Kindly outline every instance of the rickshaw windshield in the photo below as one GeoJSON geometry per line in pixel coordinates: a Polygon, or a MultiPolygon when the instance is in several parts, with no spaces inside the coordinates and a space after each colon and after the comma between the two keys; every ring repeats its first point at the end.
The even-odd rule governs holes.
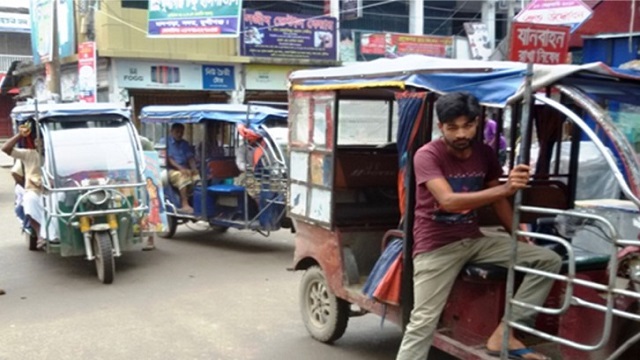
{"type": "MultiPolygon", "coordinates": [[[[638,152],[640,152],[640,89],[634,84],[618,83],[614,86],[596,81],[585,80],[572,83],[572,86],[581,91],[594,101],[602,110],[605,116],[600,119],[600,125],[596,125],[592,118],[586,119],[599,137],[613,152],[618,162],[619,167],[627,180],[632,179],[636,181],[640,180],[640,168],[636,160],[638,152]],[[621,157],[632,160],[626,162],[620,161],[621,157]]],[[[629,184],[633,188],[638,188],[640,184],[629,184]]]]}
{"type": "Polygon", "coordinates": [[[49,123],[52,160],[50,164],[57,180],[57,186],[68,187],[72,184],[83,186],[88,185],[90,180],[97,180],[102,184],[106,182],[111,183],[131,183],[136,182],[137,159],[135,154],[135,145],[132,140],[128,123],[120,118],[114,117],[104,118],[96,119],[83,119],[55,122],[49,123]]]}

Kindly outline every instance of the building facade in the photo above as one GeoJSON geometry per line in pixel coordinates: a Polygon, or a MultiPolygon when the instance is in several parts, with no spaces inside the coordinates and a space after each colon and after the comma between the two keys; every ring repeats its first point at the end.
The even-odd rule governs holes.
{"type": "MultiPolygon", "coordinates": [[[[30,60],[31,56],[30,35],[30,22],[28,9],[24,8],[4,8],[0,7],[0,84],[4,83],[7,74],[15,62],[30,60]]],[[[0,92],[0,138],[4,138],[10,136],[12,132],[10,113],[15,104],[13,97],[17,94],[18,90],[12,86],[7,86],[7,90],[0,92]]]]}

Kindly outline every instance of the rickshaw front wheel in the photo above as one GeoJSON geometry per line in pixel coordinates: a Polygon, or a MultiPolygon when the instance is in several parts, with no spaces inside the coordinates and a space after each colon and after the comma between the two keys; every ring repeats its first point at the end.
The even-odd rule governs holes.
{"type": "Polygon", "coordinates": [[[111,237],[108,232],[98,232],[94,234],[93,241],[93,249],[95,257],[95,261],[98,278],[103,284],[111,284],[113,281],[115,273],[115,265],[112,248],[111,237]]]}
{"type": "Polygon", "coordinates": [[[160,237],[168,239],[172,238],[175,234],[177,229],[178,223],[177,225],[178,220],[175,216],[167,215],[168,228],[166,232],[159,233],[160,237]]]}
{"type": "Polygon", "coordinates": [[[337,298],[330,290],[327,283],[325,275],[319,266],[311,266],[303,275],[300,288],[300,303],[302,316],[304,324],[311,336],[318,341],[326,343],[331,343],[339,339],[344,333],[348,324],[349,314],[349,303],[342,299],[337,298]]]}

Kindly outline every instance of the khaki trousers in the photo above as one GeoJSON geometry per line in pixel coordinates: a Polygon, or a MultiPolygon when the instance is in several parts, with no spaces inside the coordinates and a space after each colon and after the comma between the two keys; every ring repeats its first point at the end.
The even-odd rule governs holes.
{"type": "MultiPolygon", "coordinates": [[[[449,244],[433,251],[420,254],[414,258],[414,307],[411,313],[410,320],[403,337],[397,360],[423,360],[427,358],[440,315],[446,303],[448,296],[456,278],[466,263],[488,263],[506,267],[509,263],[511,243],[508,237],[485,237],[473,239],[466,239],[449,244]]],[[[562,265],[561,257],[550,250],[525,243],[518,243],[517,264],[553,273],[558,273],[562,265]]],[[[527,274],[515,295],[515,299],[538,306],[543,304],[553,284],[553,279],[527,274]]],[[[534,323],[535,311],[513,306],[512,311],[513,319],[530,325],[534,323]]],[[[473,306],[471,299],[469,305],[473,306]]]]}
{"type": "Polygon", "coordinates": [[[175,170],[169,170],[169,180],[172,186],[173,186],[180,190],[187,186],[191,185],[195,182],[200,180],[200,177],[197,171],[191,169],[190,175],[186,175],[179,171],[175,170]]]}

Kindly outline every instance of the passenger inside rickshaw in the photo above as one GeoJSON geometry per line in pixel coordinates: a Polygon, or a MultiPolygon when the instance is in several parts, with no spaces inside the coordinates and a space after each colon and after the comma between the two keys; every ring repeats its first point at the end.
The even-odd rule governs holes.
{"type": "Polygon", "coordinates": [[[192,147],[187,141],[183,139],[185,128],[183,124],[177,123],[173,123],[170,129],[170,136],[167,142],[167,151],[168,173],[169,181],[174,188],[178,189],[180,195],[181,207],[178,211],[189,214],[193,213],[193,209],[189,203],[189,192],[193,190],[193,185],[200,180],[200,176],[192,147]]]}

